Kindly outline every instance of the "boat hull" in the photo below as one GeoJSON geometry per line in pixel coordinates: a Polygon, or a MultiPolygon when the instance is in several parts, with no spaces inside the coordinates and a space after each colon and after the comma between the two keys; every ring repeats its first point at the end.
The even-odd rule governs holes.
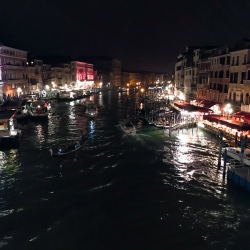
{"type": "Polygon", "coordinates": [[[62,153],[57,149],[58,150],[53,149],[55,150],[51,149],[49,150],[51,154],[52,157],[61,157],[69,155],[74,153],[80,150],[85,145],[87,141],[87,137],[86,137],[83,139],[82,140],[79,147],[76,148],[67,152],[62,152],[62,153]]]}
{"type": "Polygon", "coordinates": [[[123,131],[125,133],[128,135],[136,135],[136,129],[133,125],[133,127],[126,127],[124,123],[122,122],[120,122],[119,125],[120,127],[123,131]]]}
{"type": "Polygon", "coordinates": [[[62,97],[62,98],[59,97],[57,98],[58,102],[69,102],[82,99],[90,96],[90,94],[86,94],[86,95],[79,96],[72,98],[63,97],[65,98],[62,97]]]}

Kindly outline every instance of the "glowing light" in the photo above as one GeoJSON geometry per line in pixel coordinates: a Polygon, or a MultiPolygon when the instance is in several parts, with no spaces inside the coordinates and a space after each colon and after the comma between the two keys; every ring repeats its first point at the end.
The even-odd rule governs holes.
{"type": "Polygon", "coordinates": [[[17,89],[18,97],[22,91],[22,90],[19,86],[17,89]]]}
{"type": "Polygon", "coordinates": [[[49,90],[50,86],[49,88],[49,85],[47,85],[45,86],[46,90],[49,90]]]}

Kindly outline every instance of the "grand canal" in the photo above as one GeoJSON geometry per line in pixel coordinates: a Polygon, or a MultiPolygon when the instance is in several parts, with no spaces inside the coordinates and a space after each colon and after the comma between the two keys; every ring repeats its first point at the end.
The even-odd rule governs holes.
{"type": "Polygon", "coordinates": [[[65,103],[52,103],[53,112],[48,122],[39,123],[29,122],[19,150],[0,152],[0,248],[5,249],[44,249],[62,250],[71,249],[120,249],[124,250],[153,249],[249,249],[248,242],[250,214],[250,195],[230,185],[222,177],[222,170],[217,170],[218,148],[217,139],[195,128],[172,133],[170,138],[168,132],[151,126],[144,125],[135,115],[135,95],[131,92],[131,100],[127,103],[125,94],[112,91],[93,96],[93,100],[99,107],[99,116],[94,119],[84,117],[83,112],[84,108],[81,102],[65,103]],[[86,147],[73,155],[62,159],[52,158],[49,153],[50,146],[56,143],[63,143],[79,139],[81,131],[87,132],[89,137],[86,147]],[[117,127],[119,119],[126,117],[132,119],[137,126],[137,135],[133,138],[126,135],[117,127]]]}

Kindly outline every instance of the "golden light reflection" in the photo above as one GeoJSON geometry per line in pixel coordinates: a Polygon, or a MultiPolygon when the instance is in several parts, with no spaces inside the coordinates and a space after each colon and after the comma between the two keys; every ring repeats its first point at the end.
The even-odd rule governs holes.
{"type": "Polygon", "coordinates": [[[36,126],[37,132],[37,141],[41,142],[44,141],[44,137],[43,128],[40,124],[36,126]]]}

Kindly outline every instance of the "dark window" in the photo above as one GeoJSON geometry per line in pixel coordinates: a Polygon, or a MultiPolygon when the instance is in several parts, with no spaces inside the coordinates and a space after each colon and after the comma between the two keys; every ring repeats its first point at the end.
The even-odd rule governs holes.
{"type": "Polygon", "coordinates": [[[220,64],[225,65],[225,57],[221,57],[220,60],[220,64]]]}
{"type": "Polygon", "coordinates": [[[234,66],[234,57],[232,57],[232,64],[230,65],[234,66]]]}
{"type": "Polygon", "coordinates": [[[233,83],[233,79],[234,77],[233,73],[230,73],[230,82],[233,83]]]}
{"type": "Polygon", "coordinates": [[[244,55],[244,60],[243,64],[246,64],[247,58],[247,54],[244,55]]]}
{"type": "Polygon", "coordinates": [[[246,78],[246,72],[242,72],[241,77],[241,82],[239,83],[243,83],[243,82],[246,78]]]}

